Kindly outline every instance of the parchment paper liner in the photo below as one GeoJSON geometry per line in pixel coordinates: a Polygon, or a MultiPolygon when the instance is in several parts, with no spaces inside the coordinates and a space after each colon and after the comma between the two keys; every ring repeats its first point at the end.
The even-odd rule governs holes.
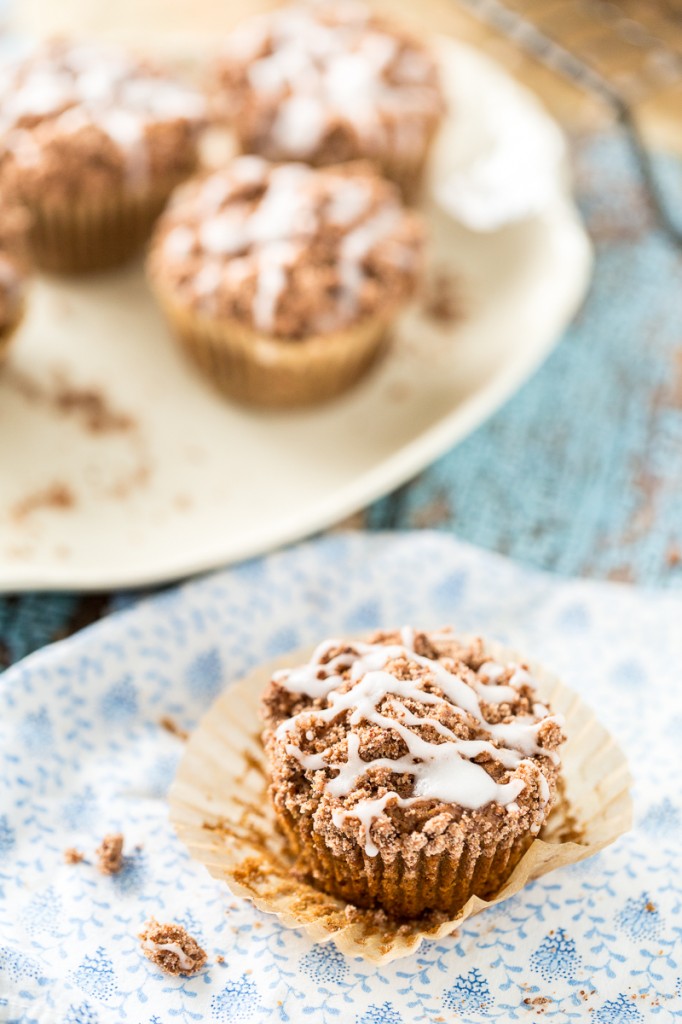
{"type": "Polygon", "coordinates": [[[266,336],[235,320],[219,320],[196,314],[180,305],[151,278],[151,287],[169,325],[189,358],[218,388],[233,399],[265,407],[280,408],[315,404],[338,395],[352,386],[384,351],[387,343],[386,333],[398,311],[390,310],[364,320],[345,329],[326,335],[316,335],[297,341],[288,341],[266,336]]]}
{"type": "Polygon", "coordinates": [[[146,242],[155,222],[165,205],[171,193],[187,176],[174,175],[140,190],[129,189],[124,185],[98,200],[86,200],[26,203],[31,216],[30,245],[33,260],[41,269],[51,272],[70,274],[109,269],[129,260],[146,242]]]}
{"type": "Polygon", "coordinates": [[[500,645],[486,642],[486,650],[498,661],[522,661],[529,665],[542,697],[565,717],[567,740],[562,749],[564,797],[496,897],[488,901],[473,896],[454,919],[394,923],[377,922],[374,912],[354,909],[292,877],[292,860],[277,829],[266,791],[266,770],[257,711],[259,697],[275,669],[300,664],[308,659],[313,648],[297,651],[262,666],[223,693],[207,713],[191,737],[170,793],[170,816],[177,833],[195,857],[236,895],[251,899],[259,909],[276,914],[285,926],[302,929],[317,942],[333,939],[342,952],[381,964],[413,953],[424,939],[436,939],[454,932],[464,919],[519,892],[529,881],[563,865],[575,863],[597,853],[631,827],[630,775],[624,753],[579,696],[541,666],[500,645]]]}

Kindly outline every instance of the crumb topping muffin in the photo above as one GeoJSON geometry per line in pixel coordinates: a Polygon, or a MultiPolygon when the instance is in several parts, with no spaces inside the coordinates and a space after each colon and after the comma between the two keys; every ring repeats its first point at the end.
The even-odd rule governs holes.
{"type": "Polygon", "coordinates": [[[499,889],[541,828],[556,797],[563,723],[539,699],[530,673],[524,664],[499,664],[487,654],[481,639],[463,645],[450,630],[428,633],[409,630],[377,634],[371,642],[328,640],[319,646],[306,666],[276,673],[262,699],[264,739],[271,775],[270,793],[278,819],[299,859],[299,866],[321,889],[362,907],[378,907],[398,917],[411,918],[432,910],[455,914],[471,895],[489,896],[499,889]]]}
{"type": "Polygon", "coordinates": [[[320,166],[361,158],[372,159],[403,186],[418,175],[444,107],[436,66],[428,50],[413,38],[374,15],[363,4],[343,1],[339,3],[296,5],[258,16],[238,28],[227,40],[217,70],[219,98],[226,116],[232,120],[243,151],[257,153],[274,160],[302,160],[320,166]]]}
{"type": "Polygon", "coordinates": [[[26,236],[28,228],[28,220],[25,213],[19,206],[6,201],[0,205],[0,356],[4,349],[4,342],[8,341],[22,317],[25,299],[25,294],[28,271],[26,236]]]}
{"type": "Polygon", "coordinates": [[[151,280],[188,308],[205,315],[235,319],[266,335],[293,342],[311,335],[343,329],[383,308],[397,306],[413,293],[420,265],[424,231],[416,215],[403,209],[395,188],[376,176],[368,166],[351,165],[316,171],[302,164],[272,165],[259,157],[245,156],[234,160],[227,168],[185,185],[176,193],[155,234],[149,260],[151,280]]]}
{"type": "Polygon", "coordinates": [[[194,90],[177,82],[155,66],[111,45],[57,40],[40,45],[27,57],[0,66],[0,135],[3,161],[12,171],[21,196],[28,199],[43,195],[46,188],[57,199],[92,197],[124,182],[141,186],[156,178],[183,177],[196,167],[194,143],[205,113],[203,98],[194,90]]]}
{"type": "Polygon", "coordinates": [[[421,270],[424,235],[420,217],[402,206],[398,189],[364,163],[317,170],[301,163],[275,165],[253,155],[238,157],[225,168],[187,183],[177,192],[154,232],[148,260],[148,280],[170,324],[193,360],[230,396],[261,405],[288,406],[314,403],[340,393],[358,379],[381,350],[387,330],[415,290],[421,270]]]}
{"type": "Polygon", "coordinates": [[[63,259],[79,262],[72,250],[79,240],[91,265],[117,257],[124,231],[138,244],[169,191],[196,168],[198,135],[206,114],[204,97],[151,64],[111,44],[56,39],[37,46],[26,56],[0,65],[0,174],[4,187],[13,190],[35,217],[32,241],[40,262],[60,268],[59,249],[64,250],[63,259]],[[97,252],[93,239],[70,239],[76,229],[107,236],[97,252]],[[143,202],[133,221],[125,203],[132,196],[138,201],[154,199],[153,209],[143,202]],[[73,212],[74,207],[96,221],[94,228],[73,212]],[[115,215],[123,209],[128,219],[119,225],[115,215]],[[51,242],[53,253],[44,252],[51,242]]]}

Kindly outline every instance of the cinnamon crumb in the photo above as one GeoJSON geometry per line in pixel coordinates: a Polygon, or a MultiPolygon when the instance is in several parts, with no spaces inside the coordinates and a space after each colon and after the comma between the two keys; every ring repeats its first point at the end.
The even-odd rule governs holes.
{"type": "Polygon", "coordinates": [[[222,955],[216,955],[215,960],[216,963],[221,964],[225,962],[225,957],[222,955]]]}
{"type": "Polygon", "coordinates": [[[64,852],[64,860],[66,864],[73,865],[78,864],[84,861],[85,856],[82,852],[75,848],[67,848],[64,852]]]}
{"type": "Polygon", "coordinates": [[[402,402],[408,400],[412,392],[409,385],[406,381],[397,380],[390,383],[387,389],[386,394],[388,399],[393,402],[402,402]]]}
{"type": "Polygon", "coordinates": [[[72,490],[66,484],[59,482],[54,483],[27,496],[16,503],[10,510],[10,515],[15,522],[22,522],[35,512],[44,509],[53,509],[63,511],[70,509],[77,503],[72,490]]]}
{"type": "Polygon", "coordinates": [[[171,716],[166,715],[159,718],[159,725],[168,732],[183,741],[186,741],[189,737],[189,732],[179,726],[171,716]]]}
{"type": "Polygon", "coordinates": [[[656,908],[655,904],[651,901],[648,901],[645,905],[645,910],[650,913],[652,913],[656,912],[656,908]]]}
{"type": "Polygon", "coordinates": [[[124,838],[121,833],[106,834],[96,852],[98,859],[98,867],[101,873],[108,875],[112,875],[117,873],[121,870],[123,862],[123,848],[124,838]]]}
{"type": "Polygon", "coordinates": [[[124,431],[130,430],[134,424],[133,419],[127,414],[118,412],[109,406],[105,395],[100,391],[93,389],[79,389],[64,383],[54,396],[54,404],[58,410],[67,414],[74,413],[80,416],[86,429],[93,434],[99,434],[124,431]]]}
{"type": "Polygon", "coordinates": [[[462,315],[461,301],[457,279],[446,272],[440,271],[435,274],[428,287],[424,299],[423,309],[426,316],[440,324],[448,326],[461,319],[462,315]]]}
{"type": "Polygon", "coordinates": [[[5,373],[5,378],[24,399],[38,405],[42,405],[59,414],[76,418],[88,432],[95,434],[101,434],[130,431],[136,426],[135,420],[129,414],[118,411],[111,406],[108,398],[104,391],[94,386],[84,387],[70,382],[61,369],[55,369],[52,374],[54,383],[50,389],[41,382],[16,370],[5,373]]]}
{"type": "Polygon", "coordinates": [[[144,926],[139,935],[144,956],[166,973],[173,975],[191,975],[197,973],[206,964],[207,954],[193,937],[189,935],[183,926],[172,922],[161,924],[152,917],[144,926]]]}

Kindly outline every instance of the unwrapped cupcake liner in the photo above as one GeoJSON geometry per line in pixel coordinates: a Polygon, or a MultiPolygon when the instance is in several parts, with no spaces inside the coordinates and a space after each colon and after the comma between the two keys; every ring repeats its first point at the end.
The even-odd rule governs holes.
{"type": "Polygon", "coordinates": [[[98,200],[52,201],[26,203],[31,217],[31,228],[29,238],[32,258],[37,266],[46,271],[58,273],[78,273],[108,269],[122,264],[138,252],[148,239],[154,224],[164,207],[171,193],[181,179],[176,178],[158,183],[148,189],[136,191],[123,187],[110,193],[98,200]]]}
{"type": "Polygon", "coordinates": [[[267,337],[234,320],[220,320],[197,314],[180,306],[158,290],[154,289],[169,326],[194,364],[223,392],[233,399],[258,406],[280,408],[311,405],[331,398],[350,388],[384,352],[389,321],[386,314],[366,319],[342,331],[290,341],[267,337]]]}
{"type": "MultiPolygon", "coordinates": [[[[261,667],[227,690],[213,705],[190,738],[170,794],[170,816],[178,835],[195,858],[236,895],[250,899],[261,910],[276,914],[283,925],[304,930],[315,942],[333,940],[342,952],[381,964],[413,953],[424,939],[438,939],[455,931],[465,919],[519,892],[528,882],[556,868],[594,855],[631,827],[630,775],[623,752],[581,697],[545,669],[500,645],[486,642],[485,649],[498,662],[521,661],[528,665],[542,700],[565,719],[566,742],[562,747],[561,797],[537,839],[532,840],[506,881],[490,899],[472,896],[455,916],[435,914],[410,921],[394,920],[382,912],[361,909],[318,890],[293,874],[294,860],[277,822],[267,794],[267,765],[261,741],[257,702],[275,670],[301,664],[309,658],[313,649],[299,650],[261,667]]],[[[491,874],[503,865],[490,866],[491,874]]]]}

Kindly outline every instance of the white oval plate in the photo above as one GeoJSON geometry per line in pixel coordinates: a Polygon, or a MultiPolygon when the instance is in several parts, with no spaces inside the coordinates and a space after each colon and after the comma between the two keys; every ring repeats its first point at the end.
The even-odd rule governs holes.
{"type": "MultiPolygon", "coordinates": [[[[534,371],[556,341],[585,294],[591,266],[591,249],[557,164],[554,193],[541,213],[495,232],[474,234],[431,206],[432,264],[460,275],[464,319],[444,327],[417,308],[401,321],[392,353],[351,394],[318,409],[289,413],[267,413],[240,408],[223,399],[182,360],[147,292],[140,267],[75,281],[40,279],[35,285],[29,312],[0,377],[0,589],[95,589],[156,583],[246,558],[333,524],[406,481],[481,423],[534,371]]],[[[558,130],[533,97],[480,54],[450,41],[440,45],[452,112],[437,148],[432,173],[438,181],[450,170],[453,152],[474,159],[495,131],[496,110],[518,120],[525,141],[535,134],[539,147],[558,138],[558,130]]]]}

